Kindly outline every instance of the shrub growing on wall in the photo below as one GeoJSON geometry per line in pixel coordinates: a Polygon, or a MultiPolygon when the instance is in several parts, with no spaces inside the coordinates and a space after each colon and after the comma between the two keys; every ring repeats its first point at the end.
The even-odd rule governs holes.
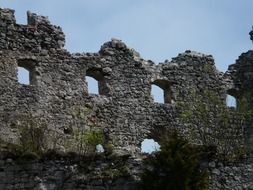
{"type": "Polygon", "coordinates": [[[41,157],[48,149],[48,145],[47,141],[48,141],[47,135],[48,129],[46,125],[42,122],[35,118],[30,114],[23,114],[15,121],[17,122],[12,125],[17,129],[17,133],[18,137],[16,142],[11,142],[5,141],[0,139],[0,144],[6,148],[2,150],[9,153],[16,158],[41,158],[41,157]]]}
{"type": "Polygon", "coordinates": [[[35,153],[33,154],[42,155],[46,148],[46,140],[45,133],[46,127],[44,126],[39,125],[36,121],[30,120],[27,123],[20,128],[20,143],[22,152],[35,153]]]}
{"type": "Polygon", "coordinates": [[[65,142],[65,147],[68,152],[75,152],[79,154],[80,155],[90,154],[94,154],[95,153],[96,145],[100,144],[103,145],[105,144],[105,137],[102,131],[98,130],[94,130],[76,129],[78,130],[74,130],[73,134],[66,139],[65,142]]]}
{"type": "Polygon", "coordinates": [[[149,156],[144,162],[144,171],[141,178],[141,186],[143,190],[156,190],[160,189],[167,190],[204,190],[208,188],[208,175],[207,170],[203,170],[200,166],[201,158],[201,148],[198,146],[190,144],[185,140],[181,138],[174,132],[172,135],[164,135],[163,141],[159,142],[161,146],[161,150],[149,156]]]}
{"type": "Polygon", "coordinates": [[[179,111],[179,122],[183,125],[188,125],[189,132],[191,139],[196,141],[197,138],[199,144],[203,144],[209,146],[216,146],[219,153],[219,159],[223,161],[229,161],[227,162],[235,161],[246,153],[248,151],[240,151],[244,149],[241,139],[243,139],[238,135],[243,134],[243,130],[242,126],[246,126],[246,124],[252,123],[252,113],[249,108],[249,103],[248,105],[247,99],[242,99],[242,98],[238,100],[238,108],[232,109],[226,106],[225,101],[221,99],[220,95],[213,91],[207,89],[200,92],[194,90],[188,95],[192,101],[178,102],[177,107],[179,111]]]}

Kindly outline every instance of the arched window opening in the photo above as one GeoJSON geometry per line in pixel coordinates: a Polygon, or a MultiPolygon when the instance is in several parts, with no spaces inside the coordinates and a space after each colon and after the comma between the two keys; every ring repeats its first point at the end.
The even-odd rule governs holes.
{"type": "Polygon", "coordinates": [[[226,103],[227,107],[231,107],[236,108],[237,106],[237,102],[235,97],[228,94],[227,93],[226,99],[226,103]]]}
{"type": "Polygon", "coordinates": [[[165,80],[157,80],[153,82],[151,86],[151,95],[153,96],[154,100],[154,102],[163,103],[172,103],[172,97],[171,86],[169,82],[165,80]]]}
{"type": "Polygon", "coordinates": [[[156,85],[151,85],[151,94],[154,100],[154,102],[161,103],[165,103],[164,100],[164,94],[163,89],[162,89],[156,85]]]}
{"type": "Polygon", "coordinates": [[[26,69],[22,67],[18,67],[17,69],[17,73],[18,81],[20,84],[30,85],[30,72],[26,69]]]}
{"type": "Polygon", "coordinates": [[[105,82],[104,76],[101,70],[97,69],[89,69],[86,71],[86,75],[85,79],[87,83],[88,87],[88,90],[89,94],[95,94],[104,95],[108,94],[108,89],[105,82]]]}
{"type": "Polygon", "coordinates": [[[153,152],[161,150],[160,149],[160,145],[155,141],[153,140],[155,139],[144,139],[141,144],[141,152],[144,153],[149,153],[149,154],[153,152]]]}

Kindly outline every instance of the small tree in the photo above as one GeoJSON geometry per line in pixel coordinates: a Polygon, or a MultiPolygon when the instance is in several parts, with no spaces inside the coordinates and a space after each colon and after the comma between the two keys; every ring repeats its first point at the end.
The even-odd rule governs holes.
{"type": "Polygon", "coordinates": [[[20,139],[19,137],[21,149],[23,153],[30,153],[37,154],[38,156],[42,154],[46,151],[46,135],[45,137],[46,126],[42,125],[40,125],[35,121],[31,119],[30,119],[24,124],[26,125],[21,126],[20,133],[20,139]]]}
{"type": "Polygon", "coordinates": [[[20,117],[16,119],[16,123],[13,126],[17,128],[18,133],[18,137],[17,142],[12,143],[6,142],[2,142],[7,145],[7,151],[11,153],[17,158],[41,158],[41,157],[48,149],[48,139],[46,135],[48,131],[48,129],[45,123],[29,114],[21,114],[20,117]]]}
{"type": "Polygon", "coordinates": [[[185,140],[180,137],[175,132],[170,135],[163,135],[160,142],[161,150],[151,155],[144,161],[144,165],[145,169],[141,178],[142,179],[141,184],[143,190],[156,190],[160,189],[167,190],[204,190],[208,188],[208,175],[207,170],[202,170],[200,166],[202,152],[200,147],[189,143],[185,140]]]}
{"type": "Polygon", "coordinates": [[[234,109],[229,109],[225,104],[224,100],[220,98],[220,95],[213,91],[206,89],[205,90],[197,92],[193,90],[189,95],[191,101],[179,102],[178,101],[177,106],[179,113],[179,120],[180,124],[185,124],[189,125],[190,137],[193,140],[198,140],[202,144],[209,146],[217,146],[219,154],[219,158],[224,161],[231,161],[235,160],[238,156],[238,150],[240,150],[240,155],[244,152],[243,149],[240,135],[243,134],[243,130],[242,126],[244,126],[252,120],[252,112],[250,111],[248,103],[246,98],[238,100],[238,108],[234,109]],[[238,123],[234,123],[235,120],[238,123]]]}

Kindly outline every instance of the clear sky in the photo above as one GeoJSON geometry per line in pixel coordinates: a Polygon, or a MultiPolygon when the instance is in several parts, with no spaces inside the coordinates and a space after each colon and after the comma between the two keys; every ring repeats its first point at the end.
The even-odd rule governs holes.
{"type": "Polygon", "coordinates": [[[11,8],[16,10],[16,18],[19,23],[26,23],[26,11],[29,10],[45,16],[49,16],[51,23],[62,27],[66,35],[66,48],[71,52],[97,52],[102,44],[114,37],[121,39],[129,46],[137,50],[141,54],[144,59],[150,59],[158,63],[176,56],[179,53],[189,49],[213,55],[219,70],[225,71],[228,65],[234,63],[238,56],[243,52],[253,48],[248,34],[253,23],[253,0],[147,0],[52,0],[0,0],[0,7],[11,8]]]}

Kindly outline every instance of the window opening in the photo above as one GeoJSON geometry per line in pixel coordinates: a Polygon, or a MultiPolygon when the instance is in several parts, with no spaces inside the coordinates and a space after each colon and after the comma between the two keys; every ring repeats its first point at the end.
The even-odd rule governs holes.
{"type": "Polygon", "coordinates": [[[30,85],[30,72],[26,69],[22,67],[18,67],[17,69],[17,73],[18,81],[20,84],[30,85]]]}
{"type": "Polygon", "coordinates": [[[99,94],[98,83],[98,81],[92,77],[86,76],[86,80],[88,87],[88,93],[91,94],[99,94]]]}
{"type": "Polygon", "coordinates": [[[26,59],[21,59],[17,61],[17,77],[18,81],[20,84],[31,85],[36,84],[36,75],[39,74],[35,72],[35,62],[34,60],[26,59]]]}
{"type": "Polygon", "coordinates": [[[237,106],[236,98],[228,94],[227,93],[226,102],[227,107],[232,107],[236,108],[237,106]]]}
{"type": "Polygon", "coordinates": [[[141,144],[141,152],[144,153],[149,153],[149,154],[153,152],[161,150],[160,149],[160,145],[155,141],[153,140],[155,139],[144,139],[141,144]]]}
{"type": "Polygon", "coordinates": [[[163,103],[172,103],[172,95],[171,86],[169,82],[165,80],[157,80],[153,82],[151,86],[151,95],[153,96],[154,100],[154,102],[163,103]]]}
{"type": "Polygon", "coordinates": [[[86,71],[86,75],[85,80],[87,81],[88,87],[88,92],[91,94],[95,94],[104,95],[108,94],[108,89],[105,82],[104,76],[101,69],[91,68],[93,69],[89,69],[86,71]]]}
{"type": "Polygon", "coordinates": [[[104,149],[102,145],[101,144],[97,144],[99,145],[96,145],[96,152],[99,153],[103,153],[104,151],[104,149]]]}
{"type": "Polygon", "coordinates": [[[160,103],[164,103],[164,94],[163,89],[162,89],[156,85],[152,85],[151,88],[151,94],[154,100],[154,102],[160,103]]]}

